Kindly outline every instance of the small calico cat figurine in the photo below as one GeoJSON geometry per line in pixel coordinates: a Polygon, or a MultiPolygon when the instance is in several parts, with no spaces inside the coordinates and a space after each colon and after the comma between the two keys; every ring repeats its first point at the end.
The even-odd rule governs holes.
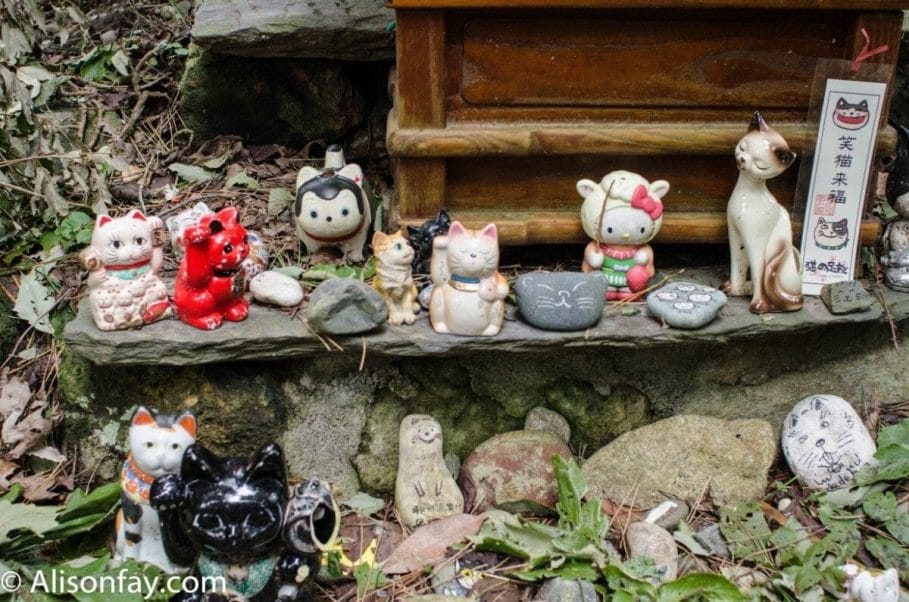
{"type": "Polygon", "coordinates": [[[380,231],[374,232],[372,244],[377,263],[376,276],[373,280],[373,286],[383,297],[388,307],[388,321],[395,326],[404,323],[413,324],[420,307],[417,301],[417,291],[413,281],[411,263],[415,252],[400,230],[392,234],[388,235],[380,231]]]}
{"type": "Polygon", "coordinates": [[[814,230],[814,239],[817,246],[822,249],[827,250],[839,250],[845,248],[848,242],[848,219],[844,218],[835,222],[831,221],[829,222],[820,216],[814,230]]]}
{"type": "Polygon", "coordinates": [[[134,413],[129,430],[129,453],[121,473],[121,508],[116,517],[117,532],[114,561],[118,564],[130,558],[154,564],[169,574],[180,571],[184,568],[171,562],[164,551],[158,513],[148,504],[152,481],[163,474],[179,474],[184,451],[196,440],[196,420],[191,412],[185,411],[175,414],[156,413],[140,406],[134,413]]]}
{"type": "Polygon", "coordinates": [[[466,229],[460,222],[454,221],[446,236],[439,236],[434,239],[431,273],[433,288],[430,300],[430,320],[436,332],[470,336],[493,336],[499,333],[504,319],[505,305],[504,301],[509,291],[508,282],[498,271],[499,250],[496,224],[489,224],[479,231],[466,229]]]}
{"type": "Polygon", "coordinates": [[[766,181],[782,173],[795,161],[796,155],[789,148],[783,137],[766,123],[759,112],[755,112],[747,133],[735,147],[735,157],[739,172],[739,178],[727,206],[727,217],[731,256],[731,279],[724,287],[729,295],[746,296],[749,290],[747,277],[750,271],[752,297],[750,308],[753,313],[763,313],[771,311],[795,311],[802,307],[804,300],[801,290],[802,284],[800,255],[793,246],[790,216],[767,188],[766,181]]]}
{"type": "Polygon", "coordinates": [[[146,217],[141,211],[132,210],[127,215],[115,218],[105,215],[98,216],[92,236],[91,244],[80,253],[80,261],[88,272],[89,303],[96,327],[104,331],[136,328],[173,315],[165,286],[160,277],[165,239],[163,224],[158,217],[146,217]]]}
{"type": "Polygon", "coordinates": [[[440,518],[462,512],[464,508],[463,494],[449,471],[443,456],[442,426],[431,416],[414,414],[405,417],[401,423],[399,433],[399,459],[395,487],[395,505],[405,525],[412,528],[423,525],[440,518]]]}
{"type": "Polygon", "coordinates": [[[430,270],[430,263],[434,237],[443,236],[448,233],[451,223],[450,217],[447,210],[442,208],[436,218],[426,221],[418,227],[407,226],[408,237],[415,250],[413,261],[413,274],[428,274],[430,270]]]}
{"type": "MultiPolygon", "coordinates": [[[[279,597],[282,582],[300,586],[305,579],[314,575],[320,564],[318,551],[301,553],[292,547],[285,547],[285,515],[288,510],[288,485],[283,453],[276,443],[264,445],[252,458],[240,457],[221,458],[197,443],[189,447],[183,457],[181,475],[169,474],[157,478],[152,485],[150,500],[161,516],[165,549],[173,562],[184,565],[194,565],[202,578],[222,578],[225,589],[215,595],[186,591],[171,599],[182,602],[245,600],[251,602],[271,602],[299,599],[298,590],[286,591],[279,597]]],[[[319,533],[334,532],[334,525],[320,525],[318,520],[297,525],[304,530],[310,525],[319,525],[319,533]]],[[[298,533],[292,544],[304,543],[306,533],[298,533]]]]}

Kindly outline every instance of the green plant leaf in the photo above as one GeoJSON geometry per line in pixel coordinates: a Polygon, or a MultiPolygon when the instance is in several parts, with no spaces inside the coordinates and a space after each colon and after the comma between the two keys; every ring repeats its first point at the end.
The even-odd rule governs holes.
{"type": "Polygon", "coordinates": [[[226,180],[225,185],[226,188],[231,188],[236,186],[243,187],[250,189],[259,189],[260,187],[259,182],[250,176],[244,171],[242,171],[232,176],[226,180]]]}
{"type": "Polygon", "coordinates": [[[696,600],[702,602],[744,602],[749,599],[741,593],[736,586],[722,576],[704,573],[693,573],[664,585],[659,589],[658,602],[680,602],[686,600],[696,600]]]}
{"type": "Polygon", "coordinates": [[[744,502],[737,505],[723,507],[720,511],[720,529],[729,546],[730,550],[735,558],[740,559],[747,558],[754,561],[770,560],[766,553],[771,532],[761,509],[757,502],[744,502]]]}
{"type": "Polygon", "coordinates": [[[343,502],[342,505],[348,507],[358,514],[364,516],[368,516],[379,512],[385,505],[385,501],[379,498],[374,497],[364,492],[359,492],[343,502]]]}
{"type": "Polygon", "coordinates": [[[360,597],[364,596],[368,591],[382,587],[388,580],[377,565],[370,565],[366,563],[358,564],[354,569],[353,574],[356,580],[358,593],[360,597]]]}
{"type": "Polygon", "coordinates": [[[865,547],[869,553],[875,557],[884,567],[895,567],[900,573],[901,577],[904,581],[909,580],[909,550],[890,539],[878,536],[870,537],[865,540],[865,547]]]}
{"type": "Polygon", "coordinates": [[[682,520],[673,534],[673,539],[682,545],[695,555],[705,557],[711,556],[711,553],[702,546],[694,537],[694,535],[686,521],[682,520]]]}
{"type": "Polygon", "coordinates": [[[868,497],[862,505],[862,508],[869,517],[880,522],[886,522],[893,516],[896,511],[897,501],[892,492],[880,492],[868,497]]]}
{"type": "Polygon", "coordinates": [[[129,76],[129,58],[122,49],[119,49],[111,55],[110,62],[116,71],[125,77],[129,76]]]}
{"type": "Polygon", "coordinates": [[[566,580],[584,580],[592,582],[598,580],[601,576],[600,570],[592,564],[588,562],[568,561],[555,568],[542,568],[529,571],[521,571],[510,573],[509,575],[522,580],[532,582],[550,578],[560,577],[566,580]]]}
{"type": "Polygon", "coordinates": [[[886,447],[890,445],[898,445],[909,446],[909,419],[905,419],[900,422],[883,428],[879,433],[877,443],[879,448],[886,447]]]}
{"type": "Polygon", "coordinates": [[[646,580],[629,573],[626,569],[627,565],[611,564],[603,571],[613,600],[632,600],[636,602],[650,602],[656,600],[657,592],[656,586],[646,580]]]}
{"type": "Polygon", "coordinates": [[[172,163],[166,168],[173,172],[180,178],[191,183],[202,183],[214,178],[217,174],[198,166],[179,163],[172,163]]]}
{"type": "Polygon", "coordinates": [[[288,189],[284,188],[273,188],[269,190],[269,195],[267,209],[267,213],[271,216],[275,216],[281,213],[293,203],[295,199],[295,195],[288,189]]]}
{"type": "Polygon", "coordinates": [[[855,478],[855,482],[860,485],[867,485],[884,481],[894,481],[909,477],[909,446],[896,444],[892,444],[878,449],[875,456],[879,463],[877,467],[867,467],[859,471],[855,478]]]}
{"type": "Polygon", "coordinates": [[[56,516],[58,508],[54,506],[37,506],[32,504],[12,503],[6,500],[0,500],[0,548],[11,541],[10,533],[18,530],[30,532],[36,535],[40,536],[54,528],[59,526],[56,516]]]}
{"type": "Polygon", "coordinates": [[[557,455],[553,455],[552,460],[559,496],[559,503],[558,510],[563,517],[570,525],[577,526],[581,524],[581,501],[587,492],[587,485],[582,472],[573,459],[567,460],[557,455]]]}
{"type": "Polygon", "coordinates": [[[37,330],[50,334],[55,332],[50,320],[50,313],[56,302],[52,293],[34,270],[21,278],[20,286],[14,307],[17,316],[28,322],[37,330]]]}

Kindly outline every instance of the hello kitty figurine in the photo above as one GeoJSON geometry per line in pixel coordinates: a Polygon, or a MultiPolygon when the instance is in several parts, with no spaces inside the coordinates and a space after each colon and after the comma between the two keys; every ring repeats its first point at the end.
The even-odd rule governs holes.
{"type": "Polygon", "coordinates": [[[581,209],[581,220],[585,233],[593,240],[586,246],[582,268],[586,272],[601,270],[608,284],[607,300],[636,299],[646,287],[648,281],[655,273],[652,249],[648,243],[656,236],[662,224],[663,207],[662,198],[669,192],[669,182],[658,180],[651,183],[636,173],[620,170],[609,173],[598,183],[584,178],[577,183],[577,190],[584,200],[581,209]]]}
{"type": "Polygon", "coordinates": [[[350,261],[359,262],[364,260],[363,251],[371,221],[371,209],[369,200],[363,187],[364,179],[362,170],[357,164],[345,164],[343,152],[339,146],[331,145],[326,152],[325,165],[321,171],[309,166],[303,167],[299,172],[296,183],[296,199],[293,206],[293,213],[298,236],[310,254],[324,247],[337,247],[350,261]]]}
{"type": "Polygon", "coordinates": [[[121,472],[121,507],[116,518],[116,539],[114,561],[117,565],[130,558],[151,563],[169,573],[178,572],[185,569],[172,563],[165,552],[158,513],[148,504],[152,481],[164,474],[179,474],[184,451],[196,440],[196,420],[191,412],[185,411],[175,414],[160,414],[140,406],[134,413],[129,430],[129,453],[121,472]]]}
{"type": "Polygon", "coordinates": [[[430,320],[435,332],[469,336],[493,336],[499,333],[503,323],[505,307],[504,301],[509,291],[508,282],[498,271],[499,250],[496,224],[489,224],[479,231],[467,229],[460,222],[456,221],[451,224],[448,234],[434,238],[431,271],[433,288],[430,300],[430,320]]]}
{"type": "Polygon", "coordinates": [[[135,328],[173,315],[165,286],[160,277],[165,237],[162,221],[156,217],[148,217],[138,210],[132,210],[127,215],[115,218],[105,215],[97,216],[90,246],[80,252],[80,261],[88,272],[89,302],[93,319],[98,328],[105,331],[135,328]]]}
{"type": "Polygon", "coordinates": [[[227,207],[217,213],[204,215],[196,225],[188,226],[183,233],[186,248],[184,257],[181,261],[175,286],[174,301],[178,317],[187,324],[203,330],[217,329],[224,319],[231,321],[243,321],[248,313],[248,303],[243,294],[246,288],[242,265],[248,254],[249,248],[246,231],[239,222],[237,208],[227,207]]]}

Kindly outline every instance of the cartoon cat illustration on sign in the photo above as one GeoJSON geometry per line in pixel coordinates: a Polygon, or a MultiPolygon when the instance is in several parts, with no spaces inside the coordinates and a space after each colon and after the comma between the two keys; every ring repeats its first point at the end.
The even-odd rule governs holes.
{"type": "Polygon", "coordinates": [[[828,221],[823,217],[819,217],[813,233],[815,243],[820,249],[829,250],[839,250],[845,248],[848,243],[848,219],[846,218],[836,221],[828,221]]]}

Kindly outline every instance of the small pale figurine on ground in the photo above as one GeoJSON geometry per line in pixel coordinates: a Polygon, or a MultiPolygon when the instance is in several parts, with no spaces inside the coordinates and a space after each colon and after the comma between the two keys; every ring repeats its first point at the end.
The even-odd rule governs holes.
{"type": "Polygon", "coordinates": [[[129,430],[129,454],[121,472],[121,508],[116,517],[116,545],[114,562],[118,564],[128,559],[135,559],[153,564],[170,574],[184,569],[169,560],[164,548],[158,512],[150,506],[149,496],[153,480],[164,474],[179,474],[184,451],[196,440],[196,420],[192,413],[186,411],[175,414],[159,414],[139,406],[133,416],[129,430]]]}
{"type": "Polygon", "coordinates": [[[463,495],[445,463],[442,448],[442,431],[438,422],[429,415],[407,415],[401,423],[399,435],[399,459],[395,490],[395,506],[405,525],[412,528],[426,524],[433,520],[462,512],[464,505],[463,495]]]}
{"type": "Polygon", "coordinates": [[[735,147],[735,157],[739,172],[739,178],[727,205],[727,216],[731,257],[731,277],[725,288],[727,293],[734,296],[746,296],[751,292],[750,310],[755,313],[774,311],[795,311],[803,306],[801,263],[798,251],[793,247],[791,223],[788,211],[782,207],[767,187],[766,182],[782,173],[794,162],[796,157],[780,134],[766,123],[759,112],[755,112],[748,131],[735,147]],[[747,277],[750,271],[750,288],[747,277]]]}
{"type": "Polygon", "coordinates": [[[372,241],[373,250],[377,261],[377,271],[373,283],[374,288],[383,296],[388,307],[388,320],[392,325],[413,324],[420,307],[417,301],[417,293],[412,274],[413,249],[400,230],[392,234],[388,235],[380,231],[374,233],[372,241]]]}
{"type": "Polygon", "coordinates": [[[663,206],[661,198],[669,191],[669,184],[664,180],[649,182],[637,173],[620,170],[609,173],[598,183],[588,179],[579,180],[577,190],[584,199],[581,210],[581,220],[585,233],[593,240],[586,246],[582,268],[586,272],[601,270],[608,284],[607,300],[635,299],[640,295],[655,272],[652,249],[648,243],[656,236],[662,224],[663,206]]]}
{"type": "Polygon", "coordinates": [[[451,224],[448,235],[435,237],[431,269],[433,288],[430,303],[430,320],[436,332],[470,336],[493,336],[499,333],[504,320],[505,306],[504,300],[509,292],[507,280],[498,272],[499,250],[496,224],[489,224],[479,231],[467,229],[458,221],[451,224]]]}
{"type": "Polygon", "coordinates": [[[88,283],[89,293],[88,299],[95,325],[103,331],[136,328],[172,315],[172,309],[167,296],[166,288],[160,277],[166,235],[161,220],[156,217],[147,217],[139,210],[132,210],[126,216],[115,218],[105,215],[98,216],[92,236],[91,244],[80,253],[82,266],[89,271],[88,283]]]}

